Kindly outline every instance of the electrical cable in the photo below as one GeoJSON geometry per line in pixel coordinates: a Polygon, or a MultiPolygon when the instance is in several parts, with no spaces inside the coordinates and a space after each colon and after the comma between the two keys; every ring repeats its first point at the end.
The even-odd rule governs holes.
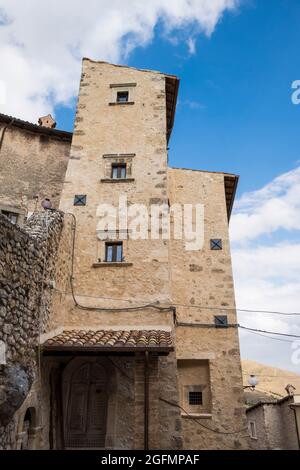
{"type": "MultiPolygon", "coordinates": [[[[232,308],[224,307],[210,307],[198,305],[193,305],[173,303],[171,304],[175,307],[178,306],[182,306],[188,308],[197,308],[205,310],[226,311],[226,310],[231,311],[235,311],[249,313],[261,313],[272,314],[292,316],[300,316],[300,312],[290,313],[274,311],[254,310],[245,309],[241,309],[233,307],[232,308]]],[[[92,295],[80,293],[77,293],[77,296],[81,297],[92,298],[90,299],[109,300],[133,303],[132,302],[132,299],[120,298],[109,297],[92,295]]],[[[58,289],[54,289],[60,293],[66,295],[69,293],[67,292],[63,292],[58,289]]],[[[139,299],[139,302],[146,302],[145,300],[139,299]]]]}
{"type": "MultiPolygon", "coordinates": [[[[71,292],[75,306],[79,308],[84,310],[101,311],[134,311],[147,308],[152,308],[157,309],[161,311],[174,311],[174,306],[168,307],[160,307],[156,305],[152,304],[147,304],[143,306],[122,308],[107,308],[84,306],[79,304],[76,298],[73,282],[74,276],[75,245],[77,224],[76,218],[74,214],[68,213],[73,219],[73,228],[72,226],[73,234],[72,240],[71,263],[71,273],[70,280],[71,292]]],[[[207,427],[201,423],[191,415],[182,407],[178,404],[170,402],[166,400],[159,396],[159,400],[168,404],[171,406],[176,407],[180,409],[188,416],[192,419],[199,425],[203,428],[211,432],[216,433],[222,435],[232,435],[239,434],[247,430],[249,428],[244,428],[240,430],[236,431],[226,432],[228,431],[221,431],[207,427]]],[[[114,362],[110,360],[111,363],[114,367],[119,369],[114,362]]],[[[129,379],[131,379],[125,374],[123,374],[129,379]]],[[[245,438],[249,436],[241,436],[245,438]]]]}
{"type": "Polygon", "coordinates": [[[226,435],[230,435],[239,434],[245,431],[249,429],[247,428],[242,428],[241,430],[228,432],[229,431],[221,431],[214,429],[210,428],[206,426],[200,422],[193,416],[177,403],[168,401],[169,400],[164,399],[161,397],[159,397],[159,400],[168,404],[171,406],[178,408],[184,412],[188,417],[192,419],[198,424],[205,429],[218,434],[226,435]]]}
{"type": "MultiPolygon", "coordinates": [[[[243,432],[248,430],[248,427],[237,431],[220,431],[206,426],[202,423],[199,422],[195,417],[190,414],[182,407],[177,403],[173,402],[171,402],[159,396],[159,400],[173,407],[176,407],[183,411],[188,417],[192,419],[199,425],[205,429],[214,433],[220,434],[223,435],[232,435],[239,434],[243,432]]],[[[111,358],[107,357],[105,358],[125,377],[132,383],[134,383],[134,379],[128,376],[111,358]]],[[[250,436],[246,435],[248,436],[240,436],[243,437],[247,438],[250,436]]]]}
{"type": "Polygon", "coordinates": [[[295,343],[295,340],[288,340],[284,339],[265,335],[265,334],[258,333],[253,331],[249,331],[249,333],[251,333],[255,335],[263,337],[268,339],[277,341],[284,342],[291,344],[295,343]]]}
{"type": "Polygon", "coordinates": [[[291,337],[295,338],[300,339],[300,336],[298,335],[288,334],[276,332],[274,332],[263,330],[255,329],[243,326],[244,325],[238,325],[239,328],[250,331],[255,332],[261,333],[265,333],[275,335],[287,337],[291,337]]]}
{"type": "MultiPolygon", "coordinates": [[[[136,311],[151,308],[161,311],[168,312],[172,311],[175,316],[175,306],[182,306],[192,308],[200,308],[212,310],[234,310],[227,308],[207,307],[192,305],[179,304],[175,303],[169,307],[161,307],[153,303],[149,303],[141,306],[117,308],[111,308],[88,306],[81,305],[77,300],[73,283],[74,277],[75,242],[76,240],[77,220],[74,214],[68,213],[73,219],[73,225],[72,229],[73,233],[72,239],[71,262],[71,270],[70,281],[71,293],[75,306],[80,309],[88,311],[106,311],[113,312],[136,311]]],[[[250,328],[243,325],[234,325],[237,327],[252,332],[269,334],[300,339],[300,335],[295,335],[250,328]]],[[[257,310],[256,313],[271,313],[287,315],[300,315],[300,313],[286,313],[282,312],[260,311],[257,310]]],[[[187,324],[183,326],[204,326],[200,324],[187,324]]],[[[236,309],[240,311],[254,312],[251,310],[244,310],[236,309]]],[[[129,300],[127,299],[113,299],[116,300],[129,300]]],[[[206,327],[210,326],[212,327],[216,325],[206,325],[206,327]]]]}
{"type": "Polygon", "coordinates": [[[82,305],[77,301],[73,283],[74,277],[74,268],[75,250],[75,246],[77,225],[77,221],[75,215],[71,213],[67,213],[72,216],[73,222],[73,229],[72,227],[73,233],[72,241],[71,260],[71,272],[70,281],[71,293],[74,303],[76,307],[83,310],[94,311],[104,311],[114,312],[134,311],[143,310],[149,308],[155,309],[160,311],[169,312],[174,312],[174,307],[161,307],[152,303],[140,306],[133,307],[115,308],[96,307],[92,306],[86,306],[82,305]]]}

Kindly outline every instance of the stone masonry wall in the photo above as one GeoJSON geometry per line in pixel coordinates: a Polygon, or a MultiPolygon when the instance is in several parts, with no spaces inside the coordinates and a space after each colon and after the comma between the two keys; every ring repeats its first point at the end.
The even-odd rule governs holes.
{"type": "MultiPolygon", "coordinates": [[[[170,247],[171,293],[172,303],[177,306],[177,322],[192,326],[179,326],[176,330],[176,347],[178,360],[207,360],[209,365],[210,387],[212,400],[210,413],[206,416],[197,416],[206,427],[219,431],[219,433],[204,430],[192,419],[183,414],[184,449],[245,449],[250,444],[247,435],[238,332],[236,326],[221,329],[215,328],[214,315],[227,315],[229,325],[237,325],[232,269],[224,184],[224,174],[200,171],[169,169],[168,176],[168,183],[170,203],[193,204],[202,204],[204,208],[204,239],[203,246],[193,251],[185,250],[184,240],[171,240],[170,247]],[[210,249],[210,239],[221,239],[223,247],[219,252],[210,249]],[[225,434],[235,432],[237,434],[225,434]]],[[[195,363],[195,385],[201,382],[195,363]]],[[[178,367],[179,387],[182,387],[180,371],[178,367]]]]}
{"type": "Polygon", "coordinates": [[[251,439],[251,448],[254,450],[299,450],[296,424],[294,411],[289,407],[293,402],[293,397],[290,397],[276,403],[270,404],[263,404],[247,411],[247,416],[248,422],[253,421],[256,427],[257,439],[251,439]]]}
{"type": "MultiPolygon", "coordinates": [[[[35,197],[39,196],[38,206],[40,211],[40,202],[46,197],[50,198],[54,207],[58,207],[60,199],[62,187],[68,162],[71,143],[71,133],[69,138],[65,139],[55,137],[55,130],[52,135],[45,135],[41,132],[31,132],[26,129],[21,129],[16,126],[11,126],[6,130],[0,152],[0,206],[7,206],[7,208],[18,208],[24,210],[24,215],[28,211],[34,211],[36,201],[35,197]]],[[[4,123],[0,123],[0,137],[4,128],[4,123]]]]}
{"type": "Polygon", "coordinates": [[[39,334],[47,330],[52,297],[52,291],[49,286],[49,281],[55,278],[55,269],[56,255],[62,227],[63,215],[58,212],[44,212],[34,214],[23,228],[14,225],[4,216],[0,214],[0,339],[6,350],[5,360],[1,366],[0,379],[0,421],[2,426],[0,430],[0,447],[5,448],[13,445],[11,441],[12,435],[5,431],[6,426],[13,431],[12,419],[15,412],[21,405],[27,395],[34,380],[38,374],[37,347],[39,343],[39,334]]]}
{"type": "MultiPolygon", "coordinates": [[[[77,217],[77,234],[74,284],[79,298],[80,294],[103,297],[97,300],[97,304],[109,307],[113,304],[125,307],[129,305],[127,301],[122,302],[121,298],[130,299],[135,303],[164,302],[169,301],[168,243],[164,240],[129,240],[124,242],[124,254],[126,263],[118,267],[104,265],[105,251],[105,242],[100,240],[97,235],[97,210],[100,204],[106,203],[119,207],[119,197],[127,197],[129,204],[140,203],[148,207],[153,203],[167,202],[167,153],[166,130],[166,79],[164,74],[84,60],[71,154],[61,199],[60,208],[65,212],[71,212],[77,217]],[[131,155],[130,178],[124,181],[109,181],[107,171],[108,162],[114,161],[112,155],[131,155]],[[111,105],[113,89],[111,85],[134,83],[132,105],[111,105]],[[75,194],[83,194],[87,196],[86,207],[74,207],[75,194]],[[118,301],[103,298],[107,295],[118,301]]],[[[90,301],[85,297],[85,304],[90,301]]]]}

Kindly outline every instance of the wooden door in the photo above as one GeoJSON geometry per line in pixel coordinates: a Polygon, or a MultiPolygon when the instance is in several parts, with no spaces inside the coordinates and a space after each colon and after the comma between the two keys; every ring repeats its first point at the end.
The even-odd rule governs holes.
{"type": "Polygon", "coordinates": [[[65,427],[65,448],[89,448],[100,449],[105,447],[106,426],[108,397],[107,392],[107,376],[104,368],[96,363],[84,363],[72,375],[69,386],[69,395],[67,403],[65,427]]]}

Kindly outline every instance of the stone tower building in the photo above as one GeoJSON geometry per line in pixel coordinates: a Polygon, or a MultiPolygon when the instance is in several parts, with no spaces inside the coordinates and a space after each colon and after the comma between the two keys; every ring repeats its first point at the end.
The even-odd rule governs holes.
{"type": "MultiPolygon", "coordinates": [[[[55,259],[56,272],[48,275],[52,291],[48,297],[47,312],[39,326],[39,350],[41,367],[34,383],[29,405],[36,408],[36,426],[39,430],[34,446],[38,448],[179,449],[244,449],[248,447],[242,380],[228,229],[228,225],[238,178],[231,174],[168,168],[168,143],[173,126],[179,81],[175,76],[84,59],[73,139],[59,206],[64,219],[55,259]],[[174,236],[179,212],[187,207],[198,208],[201,219],[200,244],[196,249],[187,249],[187,238],[174,236]],[[107,226],[102,225],[104,209],[117,208],[116,215],[122,205],[121,215],[140,209],[144,216],[134,225],[113,224],[115,217],[106,218],[107,226]],[[147,227],[143,236],[133,236],[136,225],[147,227]],[[163,220],[170,220],[170,237],[165,230],[163,220]],[[154,230],[156,220],[161,222],[158,230],[154,230]]],[[[22,420],[27,409],[26,398],[18,415],[22,420]]]]}

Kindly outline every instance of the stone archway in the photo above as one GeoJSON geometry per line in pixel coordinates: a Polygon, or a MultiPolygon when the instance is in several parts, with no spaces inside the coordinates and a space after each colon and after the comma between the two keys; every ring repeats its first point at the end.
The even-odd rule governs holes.
{"type": "Polygon", "coordinates": [[[102,449],[106,447],[106,442],[109,431],[111,418],[113,420],[112,403],[114,394],[112,393],[112,373],[105,360],[93,358],[76,358],[67,366],[63,374],[63,423],[64,445],[65,449],[102,449]]]}
{"type": "Polygon", "coordinates": [[[34,407],[28,407],[24,415],[22,429],[19,435],[20,446],[20,450],[34,450],[36,447],[36,423],[37,419],[36,416],[36,411],[34,407]]]}

